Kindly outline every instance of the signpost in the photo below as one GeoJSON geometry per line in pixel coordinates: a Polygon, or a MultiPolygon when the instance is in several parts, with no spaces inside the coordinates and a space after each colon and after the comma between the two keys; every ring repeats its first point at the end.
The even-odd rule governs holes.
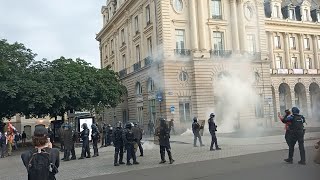
{"type": "Polygon", "coordinates": [[[163,99],[162,94],[163,93],[159,90],[157,94],[157,100],[159,101],[160,105],[160,118],[162,116],[161,109],[161,103],[163,99]]]}

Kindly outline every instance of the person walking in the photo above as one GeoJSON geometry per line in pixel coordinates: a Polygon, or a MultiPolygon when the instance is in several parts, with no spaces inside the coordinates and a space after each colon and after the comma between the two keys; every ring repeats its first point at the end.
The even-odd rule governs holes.
{"type": "Polygon", "coordinates": [[[123,162],[123,157],[124,151],[123,153],[124,148],[123,144],[123,140],[122,133],[123,135],[122,123],[119,121],[117,124],[116,128],[113,132],[113,144],[115,148],[114,159],[114,166],[118,166],[126,163],[123,162]]]}
{"type": "Polygon", "coordinates": [[[12,132],[10,131],[8,131],[7,134],[7,139],[8,145],[7,143],[8,151],[8,156],[11,156],[12,154],[12,149],[14,141],[14,137],[12,132]]]}
{"type": "Polygon", "coordinates": [[[176,134],[174,124],[174,119],[171,119],[169,122],[169,126],[170,132],[171,132],[175,135],[176,134]]]}
{"type": "Polygon", "coordinates": [[[123,132],[123,140],[126,148],[127,156],[127,164],[125,164],[129,166],[133,164],[129,160],[133,159],[133,163],[134,165],[139,164],[136,159],[136,155],[134,149],[135,140],[134,133],[132,131],[132,124],[127,122],[125,130],[123,132]]]}
{"type": "Polygon", "coordinates": [[[82,126],[83,130],[80,134],[80,136],[82,140],[82,150],[81,157],[78,159],[84,159],[85,157],[87,158],[91,158],[90,152],[89,139],[90,130],[88,128],[87,124],[85,123],[84,122],[82,126]]]}
{"type": "Polygon", "coordinates": [[[201,136],[200,134],[200,130],[204,128],[203,127],[199,125],[197,117],[194,117],[193,120],[194,121],[192,125],[192,129],[194,136],[194,147],[197,147],[196,142],[197,142],[197,138],[198,140],[199,138],[200,146],[204,146],[202,142],[201,136]]]}
{"type": "Polygon", "coordinates": [[[158,129],[157,130],[156,134],[159,138],[160,151],[160,155],[161,159],[160,164],[166,163],[165,156],[165,152],[166,150],[169,158],[170,164],[173,164],[174,160],[173,161],[172,155],[170,143],[170,129],[167,124],[164,118],[160,118],[160,125],[158,129]]]}
{"type": "Polygon", "coordinates": [[[150,137],[154,135],[154,123],[150,120],[148,124],[148,129],[150,136],[150,137]]]}
{"type": "Polygon", "coordinates": [[[22,136],[22,146],[26,146],[26,139],[27,137],[25,131],[23,131],[22,136]]]}
{"type": "Polygon", "coordinates": [[[216,114],[212,113],[211,112],[210,117],[208,120],[209,131],[211,135],[211,140],[210,151],[214,151],[213,146],[214,144],[215,146],[215,150],[221,150],[221,149],[218,145],[216,134],[217,129],[217,125],[216,125],[214,120],[215,116],[215,115],[216,114]]]}

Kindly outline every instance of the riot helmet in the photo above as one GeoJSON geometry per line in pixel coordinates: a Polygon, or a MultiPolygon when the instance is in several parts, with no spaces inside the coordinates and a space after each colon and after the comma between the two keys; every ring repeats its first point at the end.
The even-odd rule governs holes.
{"type": "Polygon", "coordinates": [[[84,129],[88,129],[87,123],[83,123],[81,127],[84,129]]]}
{"type": "Polygon", "coordinates": [[[292,108],[292,112],[294,115],[298,115],[300,112],[299,108],[295,107],[292,108]]]}
{"type": "Polygon", "coordinates": [[[193,119],[194,122],[197,122],[198,120],[197,116],[196,118],[195,116],[193,119]]]}

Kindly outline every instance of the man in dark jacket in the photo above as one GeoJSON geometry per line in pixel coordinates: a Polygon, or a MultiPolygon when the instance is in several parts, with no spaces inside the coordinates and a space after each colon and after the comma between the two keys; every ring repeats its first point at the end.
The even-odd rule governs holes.
{"type": "Polygon", "coordinates": [[[69,161],[70,159],[70,154],[72,147],[73,141],[72,137],[72,133],[71,126],[69,124],[65,124],[64,128],[64,132],[62,133],[64,137],[63,136],[64,142],[64,146],[65,144],[64,151],[64,157],[60,160],[69,161]]]}
{"type": "Polygon", "coordinates": [[[91,125],[92,131],[92,135],[91,133],[93,147],[94,153],[93,157],[99,156],[98,149],[98,141],[100,137],[100,133],[97,126],[94,124],[91,125]]]}
{"type": "Polygon", "coordinates": [[[291,164],[293,162],[294,148],[297,141],[299,145],[300,155],[301,160],[297,163],[304,165],[306,164],[305,150],[304,145],[304,133],[305,135],[304,123],[306,122],[304,116],[299,114],[301,112],[300,111],[297,107],[293,107],[292,110],[292,115],[285,118],[283,120],[284,123],[290,123],[289,128],[288,140],[289,146],[289,152],[288,159],[285,159],[284,161],[291,164]]]}
{"type": "Polygon", "coordinates": [[[106,141],[107,127],[106,123],[103,123],[102,132],[101,147],[107,146],[105,145],[107,144],[106,141]]]}
{"type": "Polygon", "coordinates": [[[27,170],[28,174],[28,180],[55,180],[55,174],[57,174],[60,163],[59,160],[59,150],[51,147],[53,145],[49,142],[48,137],[48,132],[46,128],[42,126],[36,126],[35,129],[33,139],[33,144],[35,147],[35,149],[24,152],[21,156],[23,163],[27,170]]]}
{"type": "Polygon", "coordinates": [[[115,148],[114,161],[114,166],[119,166],[121,164],[126,164],[123,161],[123,148],[124,150],[123,144],[123,140],[122,136],[123,132],[122,127],[122,123],[118,121],[116,129],[113,132],[113,144],[115,148]],[[119,158],[119,163],[118,161],[119,158]]]}
{"type": "Polygon", "coordinates": [[[204,128],[203,127],[199,125],[197,117],[194,117],[193,120],[194,121],[192,125],[192,129],[194,136],[194,147],[197,147],[196,142],[197,142],[197,138],[199,139],[200,145],[200,146],[204,146],[202,142],[201,136],[200,134],[200,130],[204,128]]]}
{"type": "Polygon", "coordinates": [[[143,134],[143,130],[141,129],[137,123],[134,123],[134,127],[132,129],[133,132],[136,140],[137,141],[137,145],[139,149],[140,153],[140,156],[143,156],[143,148],[141,142],[143,134]]]}
{"type": "Polygon", "coordinates": [[[130,161],[132,157],[133,161],[133,164],[139,164],[136,159],[136,155],[134,149],[134,145],[136,142],[134,135],[132,131],[132,125],[133,124],[130,123],[126,124],[126,128],[123,132],[123,140],[126,148],[127,154],[127,165],[132,165],[130,161]]]}
{"type": "Polygon", "coordinates": [[[85,123],[84,122],[82,126],[83,130],[80,134],[80,136],[82,140],[82,150],[81,157],[78,159],[84,159],[84,157],[89,158],[91,157],[90,154],[89,138],[90,130],[88,128],[87,124],[85,123]]]}
{"type": "Polygon", "coordinates": [[[166,150],[170,161],[170,163],[171,165],[174,161],[172,157],[170,142],[170,129],[167,124],[164,118],[160,118],[160,126],[157,130],[156,134],[159,138],[160,152],[161,160],[160,164],[162,164],[166,162],[165,157],[165,152],[166,150]]]}
{"type": "Polygon", "coordinates": [[[0,132],[0,146],[1,154],[1,158],[4,158],[5,157],[6,147],[6,137],[4,133],[0,132]]]}
{"type": "Polygon", "coordinates": [[[210,151],[214,151],[213,146],[214,144],[216,149],[216,150],[220,150],[222,149],[218,146],[217,139],[216,135],[217,127],[214,121],[215,114],[213,112],[212,114],[211,112],[210,117],[208,120],[209,131],[211,135],[211,140],[210,151]]]}

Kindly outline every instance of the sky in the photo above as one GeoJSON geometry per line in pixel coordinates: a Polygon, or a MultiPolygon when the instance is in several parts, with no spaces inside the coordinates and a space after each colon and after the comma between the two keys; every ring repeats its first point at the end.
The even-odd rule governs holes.
{"type": "Polygon", "coordinates": [[[31,49],[34,53],[38,54],[35,60],[40,60],[46,58],[49,60],[53,60],[63,56],[67,58],[76,58],[80,57],[100,69],[99,43],[95,39],[96,34],[101,30],[103,21],[101,13],[101,7],[106,4],[106,0],[0,0],[0,39],[6,39],[11,43],[16,42],[23,43],[26,47],[31,49]]]}

